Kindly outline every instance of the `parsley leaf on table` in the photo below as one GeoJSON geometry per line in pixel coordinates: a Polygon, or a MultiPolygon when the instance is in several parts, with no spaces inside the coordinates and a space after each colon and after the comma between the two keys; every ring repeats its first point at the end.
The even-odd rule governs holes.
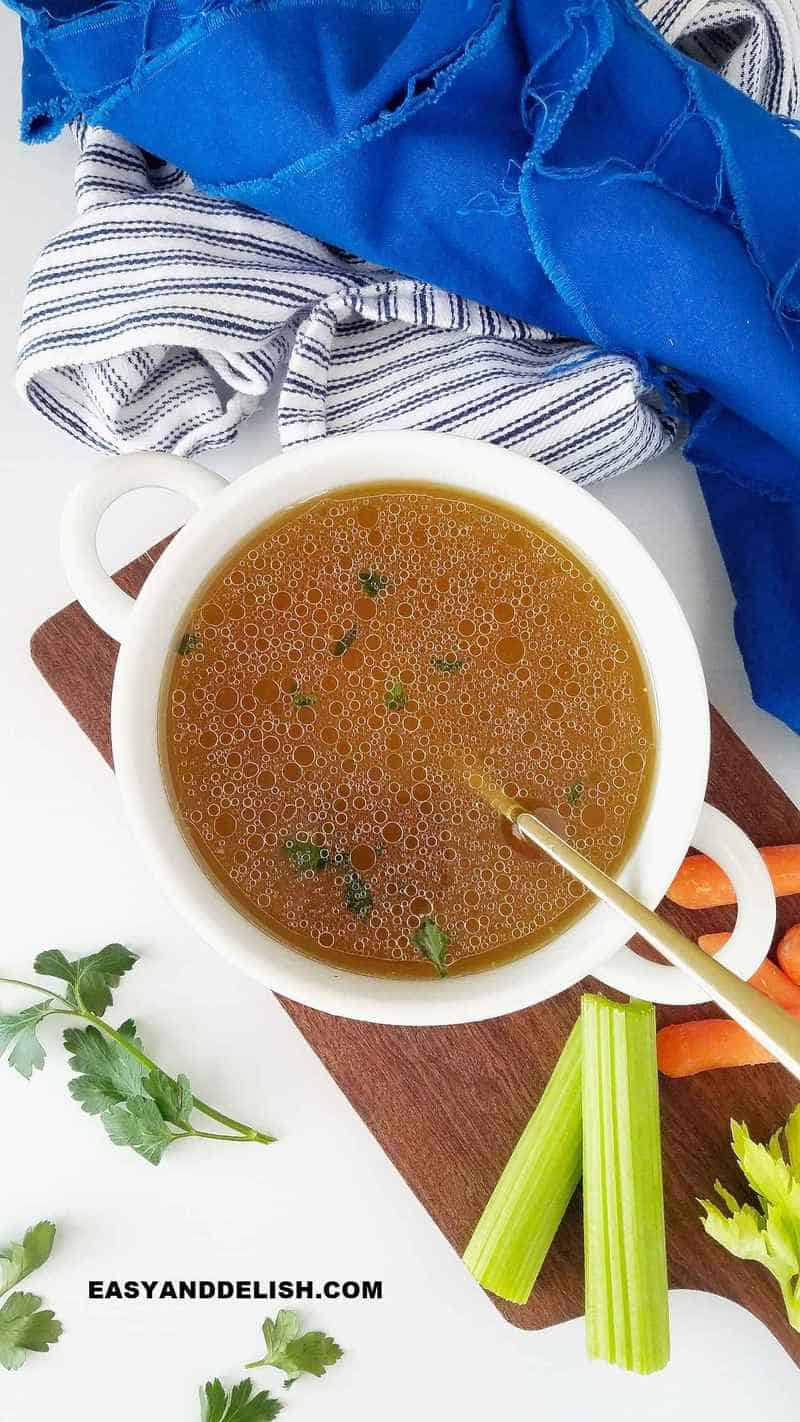
{"type": "Polygon", "coordinates": [[[249,1379],[237,1384],[228,1395],[218,1378],[206,1383],[201,1393],[202,1422],[271,1422],[282,1409],[283,1404],[266,1392],[253,1393],[253,1384],[249,1379]]]}
{"type": "Polygon", "coordinates": [[[291,1310],[280,1310],[274,1320],[267,1316],[262,1326],[266,1350],[265,1357],[246,1365],[250,1368],[270,1366],[283,1371],[286,1375],[284,1386],[289,1388],[303,1372],[318,1377],[323,1376],[327,1368],[337,1362],[342,1356],[342,1350],[331,1337],[317,1330],[301,1333],[299,1316],[291,1310]]]}
{"type": "Polygon", "coordinates": [[[45,1263],[51,1252],[56,1230],[54,1224],[49,1221],[41,1221],[26,1231],[21,1243],[13,1242],[0,1251],[0,1295],[4,1294],[45,1263]]]}
{"type": "MultiPolygon", "coordinates": [[[[117,1105],[142,1094],[143,1067],[137,1059],[131,1056],[113,1040],[105,1036],[96,1027],[90,1026],[84,1029],[70,1028],[64,1032],[64,1046],[70,1054],[69,1065],[77,1075],[68,1088],[73,1097],[88,1114],[101,1114],[117,1105]]],[[[124,1025],[132,1042],[137,1043],[134,1024],[129,1023],[124,1025]]]]}
{"type": "Polygon", "coordinates": [[[144,1078],[143,1083],[144,1089],[155,1103],[163,1119],[184,1129],[194,1106],[194,1102],[189,1079],[182,1073],[174,1080],[159,1068],[154,1068],[144,1078]]]}
{"type": "Polygon", "coordinates": [[[68,984],[67,998],[73,1006],[82,1007],[94,1015],[102,1016],[112,1002],[112,989],[118,987],[121,979],[136,963],[138,957],[120,944],[110,944],[90,956],[71,961],[59,950],[49,950],[39,954],[34,963],[36,973],[62,980],[68,984]]]}
{"type": "Polygon", "coordinates": [[[34,1004],[14,1014],[0,1015],[0,1058],[10,1043],[14,1044],[8,1058],[9,1064],[28,1080],[34,1070],[41,1070],[44,1066],[46,1055],[35,1031],[44,1018],[49,1015],[52,999],[47,998],[41,1003],[34,1004]]]}
{"type": "Polygon", "coordinates": [[[120,944],[111,944],[91,955],[69,961],[59,949],[40,953],[34,964],[36,971],[66,983],[64,995],[20,979],[0,977],[0,982],[45,994],[44,1002],[0,1018],[0,1055],[13,1042],[9,1063],[27,1077],[44,1063],[45,1055],[34,1031],[44,1017],[57,1015],[83,1019],[88,1025],[82,1028],[69,1027],[63,1035],[74,1077],[69,1084],[70,1093],[88,1115],[97,1115],[114,1143],[131,1148],[152,1164],[158,1164],[168,1146],[175,1140],[191,1137],[228,1141],[271,1143],[275,1139],[213,1108],[194,1094],[185,1074],[172,1078],[145,1054],[131,1019],[116,1028],[102,1018],[112,1001],[112,991],[137,961],[136,956],[120,944]],[[224,1126],[227,1133],[197,1129],[190,1119],[194,1111],[224,1126]]]}
{"type": "Polygon", "coordinates": [[[138,1095],[103,1112],[101,1120],[111,1140],[117,1145],[130,1147],[153,1165],[159,1164],[165,1150],[178,1136],[171,1131],[154,1101],[138,1095]]]}
{"type": "MultiPolygon", "coordinates": [[[[94,1027],[66,1030],[63,1043],[70,1053],[69,1064],[78,1075],[69,1084],[70,1092],[88,1114],[99,1114],[106,1130],[114,1144],[131,1147],[153,1164],[159,1163],[165,1150],[177,1137],[168,1127],[168,1122],[180,1126],[182,1135],[193,1133],[186,1120],[194,1105],[189,1081],[183,1074],[175,1081],[157,1067],[146,1072],[140,1061],[94,1027]]],[[[120,1031],[138,1050],[141,1045],[135,1035],[135,1024],[129,1020],[120,1031]]]]}
{"type": "Polygon", "coordinates": [[[56,1343],[63,1329],[51,1310],[39,1310],[41,1299],[33,1294],[21,1292],[11,1295],[0,1308],[0,1365],[8,1370],[15,1370],[22,1366],[29,1351],[47,1352],[51,1343],[56,1343]]]}
{"type": "MultiPolygon", "coordinates": [[[[17,1292],[10,1295],[0,1308],[0,1366],[8,1370],[14,1370],[22,1366],[31,1351],[46,1352],[50,1344],[56,1342],[62,1331],[61,1324],[50,1310],[40,1310],[41,1299],[36,1295],[25,1292],[17,1292]]],[[[48,1221],[41,1221],[26,1231],[21,1243],[13,1242],[0,1252],[0,1295],[4,1294],[46,1262],[50,1254],[56,1230],[55,1225],[48,1221]]]]}
{"type": "Polygon", "coordinates": [[[412,937],[412,942],[420,954],[431,962],[440,977],[444,978],[447,974],[446,950],[449,944],[449,937],[438,925],[434,917],[426,916],[421,919],[419,926],[412,937]]]}

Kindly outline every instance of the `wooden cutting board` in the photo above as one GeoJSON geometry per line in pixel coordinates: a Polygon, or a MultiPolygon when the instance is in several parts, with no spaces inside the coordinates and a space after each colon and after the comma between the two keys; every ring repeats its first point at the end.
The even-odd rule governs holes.
{"type": "MultiPolygon", "coordinates": [[[[455,1249],[461,1252],[505,1162],[540,1095],[578,1011],[581,990],[606,990],[590,979],[552,1000],[504,1018],[456,1027],[414,1029],[365,1024],[327,1015],[283,999],[281,1003],[455,1249]]],[[[670,1285],[717,1292],[743,1305],[764,1322],[800,1364],[800,1336],[788,1327],[777,1286],[759,1265],[734,1260],[707,1237],[699,1224],[696,1197],[711,1194],[715,1177],[741,1196],[741,1183],[729,1147],[729,1118],[745,1119],[756,1137],[765,1138],[783,1122],[800,1097],[800,1087],[780,1066],[714,1072],[684,1081],[663,1081],[661,1092],[670,1285]]],[[[112,760],[108,714],[117,647],[74,602],[39,627],[32,640],[32,656],[41,673],[108,762],[112,760]]],[[[800,841],[800,813],[719,715],[713,712],[709,800],[736,820],[758,844],[800,841]]],[[[579,1199],[570,1206],[529,1304],[523,1307],[497,1303],[508,1320],[522,1328],[541,1328],[583,1313],[583,1262],[579,1199]]],[[[692,914],[667,906],[665,915],[690,935],[732,927],[733,910],[692,914]]],[[[135,596],[165,542],[126,567],[116,578],[124,589],[135,596]]],[[[800,896],[779,901],[779,932],[800,919],[800,896]]],[[[660,1008],[659,1022],[709,1015],[709,1008],[660,1008]]]]}

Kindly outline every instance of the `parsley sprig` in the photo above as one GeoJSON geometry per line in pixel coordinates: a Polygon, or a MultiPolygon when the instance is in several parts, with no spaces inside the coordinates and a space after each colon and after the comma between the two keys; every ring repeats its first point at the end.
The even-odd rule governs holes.
{"type": "Polygon", "coordinates": [[[284,1388],[292,1386],[303,1373],[319,1377],[324,1375],[327,1368],[337,1362],[342,1356],[342,1350],[332,1337],[320,1331],[301,1332],[300,1318],[294,1311],[281,1309],[275,1319],[265,1318],[262,1328],[266,1352],[264,1357],[246,1365],[250,1369],[270,1366],[285,1372],[284,1388]]]}
{"type": "MultiPolygon", "coordinates": [[[[267,1316],[262,1326],[266,1356],[245,1365],[249,1370],[269,1366],[285,1373],[284,1388],[290,1388],[302,1374],[320,1377],[343,1356],[342,1350],[332,1338],[320,1331],[302,1332],[298,1315],[290,1310],[280,1310],[274,1320],[267,1316]]],[[[271,1422],[283,1408],[283,1403],[266,1391],[255,1391],[250,1378],[238,1383],[228,1392],[216,1377],[200,1390],[201,1422],[271,1422]]]]}
{"type": "Polygon", "coordinates": [[[9,1064],[27,1079],[45,1064],[45,1050],[37,1034],[42,1023],[51,1016],[80,1019],[88,1025],[83,1028],[69,1027],[64,1034],[64,1043],[74,1075],[68,1090],[86,1113],[98,1116],[114,1144],[130,1147],[154,1165],[159,1163],[166,1149],[176,1141],[191,1137],[227,1141],[273,1143],[274,1139],[221,1112],[195,1095],[185,1074],[172,1078],[144,1053],[132,1019],[115,1028],[103,1018],[113,1001],[112,992],[137,961],[137,956],[120,944],[111,944],[86,957],[70,960],[58,949],[40,953],[33,964],[35,972],[66,984],[63,994],[25,980],[0,977],[0,982],[30,989],[43,995],[43,1000],[10,1014],[0,1015],[0,1056],[10,1047],[9,1064]],[[190,1119],[195,1112],[227,1128],[225,1133],[198,1129],[190,1119]]]}
{"type": "Polygon", "coordinates": [[[228,1394],[218,1378],[206,1383],[200,1394],[201,1408],[201,1422],[272,1422],[284,1405],[267,1392],[253,1392],[253,1382],[248,1379],[236,1384],[228,1394]]]}
{"type": "MultiPolygon", "coordinates": [[[[41,1297],[27,1292],[14,1292],[8,1297],[0,1308],[0,1366],[7,1370],[15,1370],[22,1366],[30,1352],[46,1352],[61,1336],[62,1326],[51,1310],[41,1310],[41,1297]]],[[[13,1242],[0,1251],[0,1298],[26,1278],[49,1259],[56,1231],[55,1225],[48,1221],[41,1221],[27,1231],[21,1242],[13,1242]]]]}

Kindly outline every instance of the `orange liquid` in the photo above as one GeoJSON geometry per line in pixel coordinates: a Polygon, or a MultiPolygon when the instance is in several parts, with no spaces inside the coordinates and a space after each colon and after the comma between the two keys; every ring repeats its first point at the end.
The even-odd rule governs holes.
{"type": "Polygon", "coordinates": [[[183,833],[206,872],[250,920],[307,955],[356,971],[431,979],[432,969],[412,941],[423,917],[432,917],[447,936],[449,972],[457,974],[507,961],[546,943],[592,901],[560,867],[526,850],[456,769],[474,766],[535,809],[545,808],[573,844],[607,872],[619,868],[633,845],[646,807],[655,757],[655,732],[647,677],[621,611],[576,555],[546,530],[503,505],[452,488],[397,483],[341,490],[290,509],[261,527],[218,568],[186,615],[180,647],[166,668],[160,730],[165,776],[183,833]]]}

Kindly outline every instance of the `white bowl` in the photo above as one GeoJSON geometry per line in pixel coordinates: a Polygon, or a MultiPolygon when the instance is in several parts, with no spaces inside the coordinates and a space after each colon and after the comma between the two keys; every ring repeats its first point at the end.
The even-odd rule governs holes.
{"type": "Polygon", "coordinates": [[[62,546],[67,573],[79,599],[94,620],[121,643],[113,690],[112,734],[115,769],[126,813],[165,891],[201,936],[259,981],[293,999],[342,1016],[401,1024],[446,1024],[497,1016],[545,999],[592,972],[617,987],[657,1001],[703,1001],[702,991],[674,968],[648,962],[622,947],[630,931],[614,911],[598,903],[541,949],[501,966],[435,981],[398,980],[343,971],[303,955],[250,922],[217,888],[188,847],[171,808],[158,754],[158,707],[165,661],[174,651],[187,609],[207,577],[249,533],[283,508],[342,486],[392,479],[432,481],[500,499],[545,525],[576,551],[623,609],[648,671],[655,704],[658,749],[650,803],[637,841],[618,879],[649,906],[657,905],[691,842],[715,855],[734,881],[741,904],[737,928],[721,959],[744,977],[767,951],[774,923],[774,897],[761,859],[741,831],[703,803],[709,761],[709,713],[697,648],[673,593],[648,554],[620,522],[590,495],[542,466],[502,449],[469,440],[425,433],[385,431],[323,440],[292,450],[248,472],[231,485],[199,466],[166,455],[136,454],[106,462],[70,496],[64,515],[62,546]],[[170,487],[188,495],[200,507],[165,550],[135,603],[113,584],[97,560],[96,527],[107,506],[128,490],[149,486],[170,487]]]}

